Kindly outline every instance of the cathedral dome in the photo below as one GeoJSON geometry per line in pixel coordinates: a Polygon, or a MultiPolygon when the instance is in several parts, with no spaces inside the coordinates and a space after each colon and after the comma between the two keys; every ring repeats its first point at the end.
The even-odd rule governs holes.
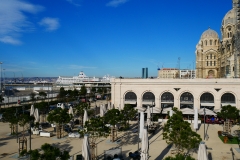
{"type": "Polygon", "coordinates": [[[236,14],[235,9],[231,9],[231,10],[227,12],[222,21],[222,25],[233,24],[233,25],[236,24],[236,14]]]}
{"type": "Polygon", "coordinates": [[[201,39],[216,38],[218,39],[219,37],[218,38],[218,33],[215,31],[209,28],[209,29],[203,32],[201,36],[201,39]]]}

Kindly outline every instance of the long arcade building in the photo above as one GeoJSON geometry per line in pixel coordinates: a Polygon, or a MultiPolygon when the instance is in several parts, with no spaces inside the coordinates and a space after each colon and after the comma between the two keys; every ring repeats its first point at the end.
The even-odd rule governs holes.
{"type": "Polygon", "coordinates": [[[111,80],[111,94],[112,103],[116,108],[121,109],[124,107],[124,104],[131,104],[134,106],[146,107],[147,106],[153,106],[159,108],[176,107],[180,109],[185,108],[197,108],[199,109],[204,107],[208,108],[212,110],[219,110],[222,106],[229,105],[235,106],[240,109],[240,79],[125,79],[115,78],[111,80]]]}

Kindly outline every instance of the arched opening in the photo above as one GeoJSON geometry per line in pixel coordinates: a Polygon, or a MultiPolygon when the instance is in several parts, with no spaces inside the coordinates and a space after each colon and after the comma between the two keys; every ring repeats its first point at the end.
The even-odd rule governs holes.
{"type": "Polygon", "coordinates": [[[211,93],[207,92],[205,93],[203,93],[200,98],[200,108],[206,108],[212,110],[213,110],[215,106],[214,101],[214,97],[211,93]]]}
{"type": "Polygon", "coordinates": [[[125,99],[124,103],[126,104],[130,104],[134,106],[134,108],[137,104],[137,97],[135,93],[133,92],[127,92],[125,95],[125,99]]]}
{"type": "Polygon", "coordinates": [[[144,94],[142,98],[142,103],[143,107],[151,106],[155,106],[155,95],[151,92],[148,92],[144,93],[144,94]]]}
{"type": "Polygon", "coordinates": [[[226,105],[236,106],[236,102],[235,97],[232,93],[226,93],[222,95],[221,100],[221,106],[228,106],[226,105]]]}
{"type": "Polygon", "coordinates": [[[182,94],[180,98],[180,109],[186,108],[190,108],[193,109],[194,99],[194,98],[192,94],[188,92],[186,92],[182,94]]]}
{"type": "Polygon", "coordinates": [[[171,109],[174,105],[174,98],[173,94],[169,92],[166,92],[162,94],[161,99],[161,108],[167,108],[171,107],[171,109]]]}
{"type": "Polygon", "coordinates": [[[214,72],[213,70],[209,70],[208,73],[208,77],[206,78],[214,78],[215,77],[214,72]]]}

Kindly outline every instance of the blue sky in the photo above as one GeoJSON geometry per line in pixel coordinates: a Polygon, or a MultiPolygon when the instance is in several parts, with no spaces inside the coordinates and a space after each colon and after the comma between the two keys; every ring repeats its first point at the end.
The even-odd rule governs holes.
{"type": "Polygon", "coordinates": [[[214,30],[220,35],[221,22],[224,16],[232,7],[232,0],[136,0],[0,0],[0,62],[3,62],[2,67],[5,77],[43,77],[72,76],[77,75],[80,71],[84,71],[86,75],[101,77],[107,74],[117,77],[121,76],[126,77],[141,77],[141,69],[147,67],[149,71],[149,76],[157,76],[157,68],[177,67],[179,56],[181,69],[195,67],[195,49],[202,33],[209,27],[214,30]]]}

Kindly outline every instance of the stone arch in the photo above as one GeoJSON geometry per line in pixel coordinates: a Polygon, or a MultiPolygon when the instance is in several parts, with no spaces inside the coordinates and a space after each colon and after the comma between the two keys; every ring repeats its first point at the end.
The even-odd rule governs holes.
{"type": "Polygon", "coordinates": [[[161,100],[161,108],[169,108],[169,107],[173,108],[174,104],[174,97],[173,93],[170,92],[170,91],[166,91],[162,93],[160,98],[161,100]]]}
{"type": "Polygon", "coordinates": [[[134,108],[137,104],[137,97],[136,93],[130,90],[129,90],[125,92],[124,97],[124,104],[131,104],[134,108]]]}
{"type": "Polygon", "coordinates": [[[189,91],[184,91],[183,93],[182,91],[179,98],[180,102],[180,109],[185,108],[191,108],[193,109],[194,102],[194,98],[193,94],[189,91]]]}
{"type": "Polygon", "coordinates": [[[221,106],[224,106],[229,105],[236,106],[236,95],[234,93],[230,92],[224,92],[221,96],[221,106]]]}
{"type": "Polygon", "coordinates": [[[214,109],[215,105],[214,101],[215,102],[214,94],[210,92],[206,91],[207,92],[203,92],[200,96],[200,108],[206,108],[212,110],[214,109]]]}
{"type": "Polygon", "coordinates": [[[124,98],[127,99],[137,99],[137,97],[136,93],[130,90],[128,91],[126,91],[124,95],[124,98]]]}
{"type": "Polygon", "coordinates": [[[143,107],[147,107],[148,105],[155,106],[155,94],[151,91],[147,91],[143,92],[143,93],[141,98],[143,107]]]}
{"type": "Polygon", "coordinates": [[[214,70],[209,70],[207,74],[208,74],[208,77],[206,78],[214,78],[215,77],[215,73],[214,70]]]}

